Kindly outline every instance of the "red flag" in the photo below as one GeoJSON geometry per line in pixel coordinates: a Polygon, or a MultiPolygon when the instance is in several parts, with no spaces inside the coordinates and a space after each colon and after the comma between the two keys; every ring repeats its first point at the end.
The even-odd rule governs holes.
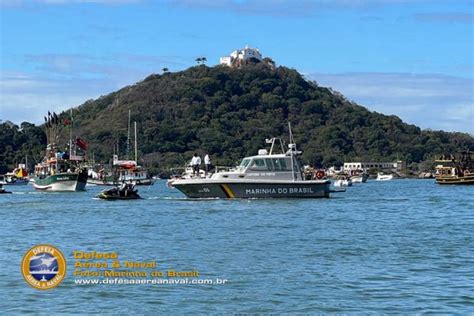
{"type": "Polygon", "coordinates": [[[68,119],[64,119],[63,124],[66,125],[70,125],[70,121],[68,119]]]}
{"type": "Polygon", "coordinates": [[[76,138],[75,142],[77,146],[83,150],[87,150],[88,146],[88,145],[85,140],[79,137],[76,137],[76,138]]]}

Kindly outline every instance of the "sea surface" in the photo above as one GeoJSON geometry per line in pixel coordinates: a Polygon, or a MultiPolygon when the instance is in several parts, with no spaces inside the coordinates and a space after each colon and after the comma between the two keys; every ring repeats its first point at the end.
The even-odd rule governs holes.
{"type": "Polygon", "coordinates": [[[177,191],[166,187],[162,179],[153,186],[137,187],[144,199],[136,201],[104,201],[93,198],[102,188],[89,186],[86,192],[70,193],[36,193],[31,186],[6,187],[15,194],[0,195],[0,313],[4,315],[21,313],[48,314],[52,313],[151,314],[156,312],[169,314],[198,313],[401,313],[474,313],[474,186],[439,186],[432,180],[396,180],[383,182],[371,181],[348,188],[346,192],[333,194],[330,199],[268,200],[189,200],[177,191]],[[73,276],[74,264],[73,251],[117,251],[120,259],[139,261],[156,261],[160,270],[199,271],[201,279],[228,279],[224,285],[151,284],[133,285],[76,285],[73,276]],[[45,291],[33,289],[24,281],[20,269],[22,257],[35,244],[52,244],[63,252],[68,263],[67,277],[57,288],[45,291]]]}

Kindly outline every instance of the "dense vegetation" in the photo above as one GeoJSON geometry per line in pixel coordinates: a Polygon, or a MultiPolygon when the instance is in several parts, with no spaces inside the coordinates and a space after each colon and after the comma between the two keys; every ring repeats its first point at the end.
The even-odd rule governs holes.
{"type": "MultiPolygon", "coordinates": [[[[90,142],[90,156],[93,151],[96,160],[109,161],[117,143],[122,154],[126,148],[128,113],[131,109],[131,120],[138,123],[139,154],[143,163],[157,171],[167,170],[171,167],[182,165],[196,152],[200,154],[209,153],[217,165],[233,165],[244,156],[254,154],[265,145],[265,138],[280,136],[288,140],[287,121],[291,121],[295,138],[300,148],[304,151],[303,158],[306,163],[318,166],[336,165],[348,160],[404,160],[410,163],[429,159],[436,154],[474,148],[474,139],[467,134],[436,131],[423,131],[416,126],[403,123],[398,117],[378,114],[347,100],[342,95],[304,79],[297,71],[283,67],[273,68],[260,64],[234,69],[222,66],[210,67],[202,65],[174,73],[154,74],[138,83],[97,99],[88,101],[74,111],[74,126],[78,134],[90,142]]],[[[23,153],[12,154],[24,145],[19,137],[15,147],[1,131],[0,152],[10,145],[5,162],[12,163],[12,157],[23,153]]],[[[67,113],[61,113],[62,118],[68,117],[67,113]]],[[[34,141],[45,141],[35,136],[34,141]]]]}
{"type": "Polygon", "coordinates": [[[18,126],[16,126],[9,122],[0,124],[0,174],[3,174],[13,169],[17,164],[26,162],[27,156],[29,161],[30,166],[42,160],[41,151],[45,149],[46,143],[46,136],[43,129],[32,124],[25,122],[18,126]]]}

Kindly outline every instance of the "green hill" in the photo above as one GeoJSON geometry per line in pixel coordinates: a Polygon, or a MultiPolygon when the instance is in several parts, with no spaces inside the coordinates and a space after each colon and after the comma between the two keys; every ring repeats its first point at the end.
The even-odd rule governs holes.
{"type": "MultiPolygon", "coordinates": [[[[110,160],[115,144],[119,142],[120,150],[124,154],[126,147],[128,111],[132,112],[131,119],[138,122],[139,154],[143,163],[156,171],[168,170],[171,166],[183,165],[195,151],[200,154],[210,153],[217,165],[232,165],[244,156],[254,154],[265,145],[265,137],[282,136],[287,140],[287,122],[291,121],[295,138],[300,148],[304,151],[303,160],[307,163],[326,166],[341,163],[346,160],[389,160],[400,159],[409,162],[419,162],[430,158],[436,154],[474,148],[474,140],[469,134],[422,130],[416,126],[404,123],[397,117],[369,111],[365,108],[347,100],[341,95],[305,79],[295,70],[284,67],[274,69],[263,64],[256,64],[237,69],[220,66],[212,67],[201,65],[180,72],[149,76],[142,81],[81,105],[74,112],[75,131],[90,143],[96,160],[110,160]]],[[[68,113],[61,113],[62,118],[68,117],[68,113]]]]}

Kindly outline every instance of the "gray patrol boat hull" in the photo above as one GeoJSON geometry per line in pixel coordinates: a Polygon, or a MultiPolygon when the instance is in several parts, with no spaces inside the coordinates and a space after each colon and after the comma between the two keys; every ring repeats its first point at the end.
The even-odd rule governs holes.
{"type": "Polygon", "coordinates": [[[181,179],[173,182],[172,186],[179,190],[190,198],[328,198],[330,194],[330,180],[299,181],[219,181],[208,179],[204,179],[200,180],[196,179],[181,179]]]}

